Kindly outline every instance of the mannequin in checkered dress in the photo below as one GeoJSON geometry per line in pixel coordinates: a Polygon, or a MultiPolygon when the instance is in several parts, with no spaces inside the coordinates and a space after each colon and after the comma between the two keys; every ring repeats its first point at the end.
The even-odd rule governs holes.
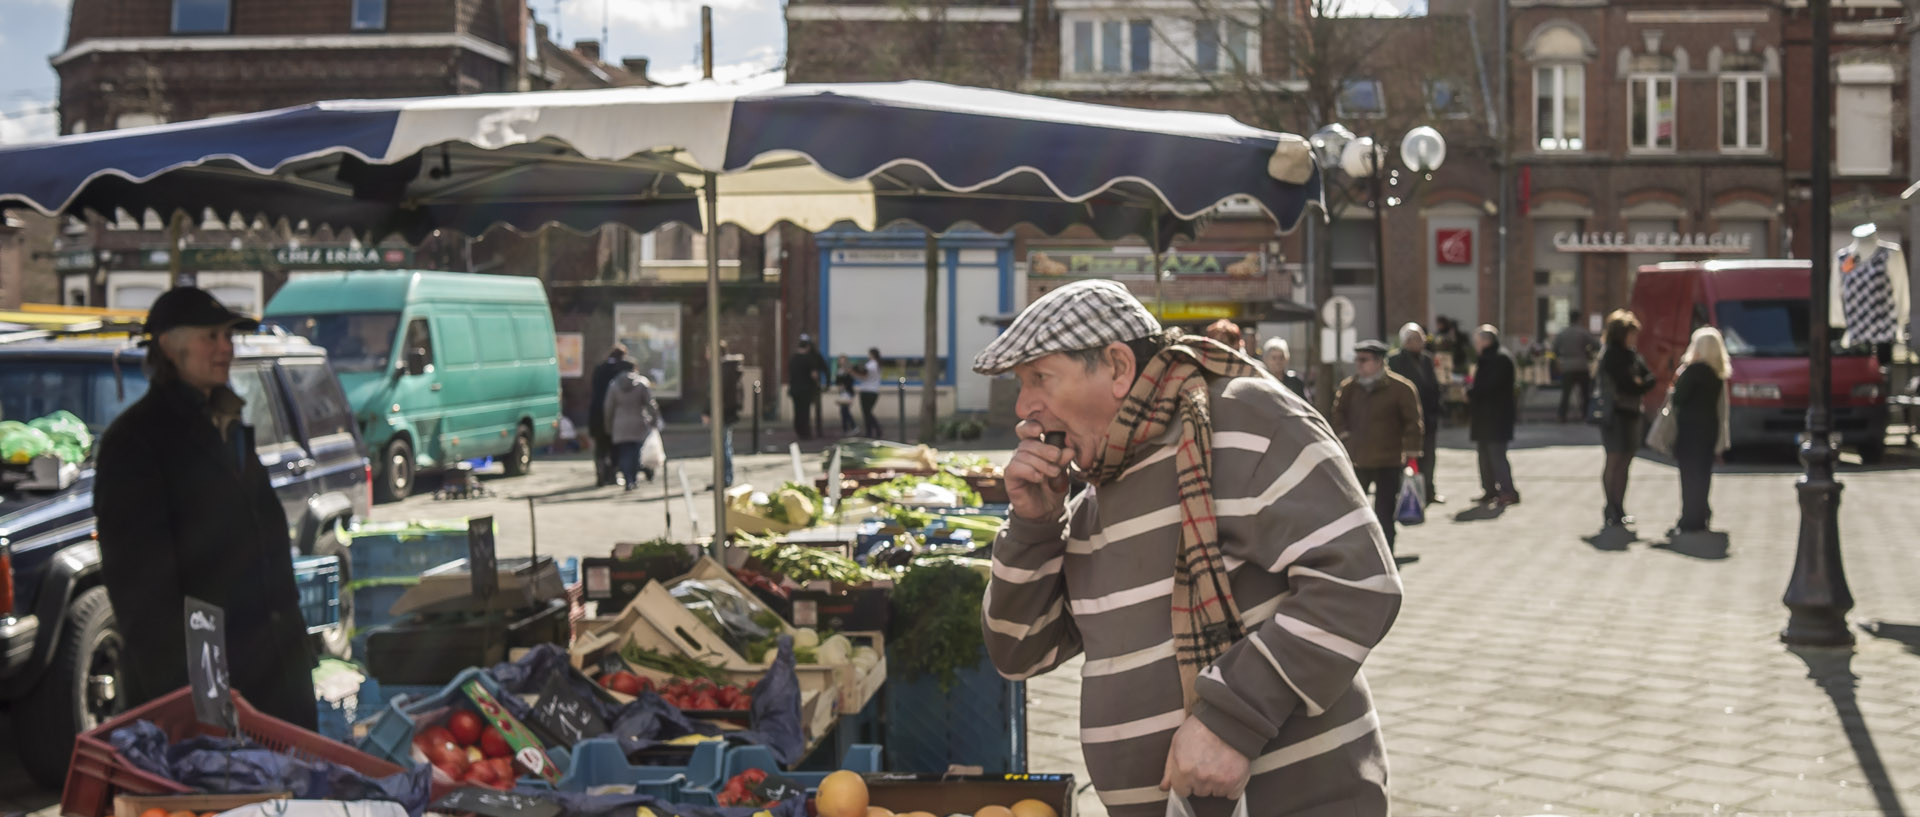
{"type": "Polygon", "coordinates": [[[1897,244],[1878,240],[1877,229],[1869,223],[1854,230],[1854,242],[1838,252],[1834,261],[1830,325],[1845,328],[1844,344],[1890,344],[1898,341],[1908,320],[1910,307],[1907,269],[1902,251],[1897,244]]]}

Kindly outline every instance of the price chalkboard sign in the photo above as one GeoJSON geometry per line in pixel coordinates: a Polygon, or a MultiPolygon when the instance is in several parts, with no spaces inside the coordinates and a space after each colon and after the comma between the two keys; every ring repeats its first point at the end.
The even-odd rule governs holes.
{"type": "Polygon", "coordinates": [[[558,803],[531,796],[476,787],[464,787],[447,794],[435,803],[432,810],[444,814],[475,814],[484,817],[558,817],[563,811],[558,803]]]}
{"type": "Polygon", "coordinates": [[[489,599],[498,592],[498,572],[495,546],[493,517],[487,516],[468,520],[469,556],[468,564],[472,585],[473,596],[480,599],[489,599]]]}
{"type": "Polygon", "coordinates": [[[794,781],[775,774],[768,774],[767,778],[752,788],[752,794],[763,801],[771,803],[785,800],[794,797],[805,797],[807,789],[794,781]]]}
{"type": "Polygon", "coordinates": [[[553,738],[550,745],[571,747],[586,739],[600,736],[607,732],[607,726],[598,714],[592,701],[577,694],[571,685],[565,682],[567,675],[556,673],[550,677],[540,693],[538,702],[533,708],[529,725],[553,738]]]}
{"type": "Polygon", "coordinates": [[[222,609],[195,598],[187,597],[184,604],[188,671],[191,695],[196,717],[201,723],[222,729],[231,734],[237,734],[237,717],[230,692],[231,688],[222,609]]]}

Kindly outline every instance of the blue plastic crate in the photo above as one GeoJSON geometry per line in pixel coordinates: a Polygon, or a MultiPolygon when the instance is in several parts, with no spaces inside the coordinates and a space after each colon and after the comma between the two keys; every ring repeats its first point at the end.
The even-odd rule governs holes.
{"type": "MultiPolygon", "coordinates": [[[[782,776],[806,788],[811,795],[831,772],[827,771],[788,771],[781,768],[770,751],[765,746],[750,745],[729,747],[719,775],[709,786],[690,786],[681,792],[676,802],[692,805],[717,805],[717,793],[728,781],[750,769],[755,769],[782,776]]],[[[866,774],[880,772],[883,753],[881,745],[857,744],[850,747],[839,768],[843,770],[866,774]]]]}
{"type": "Polygon", "coordinates": [[[366,754],[410,768],[415,766],[412,756],[411,745],[416,729],[415,717],[454,705],[466,699],[460,689],[470,681],[476,680],[495,697],[502,698],[508,695],[487,672],[478,668],[470,668],[463,671],[451,682],[430,695],[418,697],[390,692],[386,708],[377,715],[359,749],[366,754]]]}
{"type": "MultiPolygon", "coordinates": [[[[1024,684],[1003,679],[985,656],[983,648],[980,663],[959,672],[953,689],[943,694],[937,678],[923,677],[910,680],[896,676],[887,680],[885,746],[890,771],[943,774],[953,764],[982,766],[987,774],[1022,773],[1026,771],[1026,713],[1024,684]]],[[[891,655],[888,666],[903,666],[891,655]]]]}
{"type": "Polygon", "coordinates": [[[434,523],[386,524],[366,525],[348,532],[349,541],[350,577],[355,582],[368,579],[418,576],[435,567],[467,557],[469,552],[465,519],[434,523]]]}
{"type": "Polygon", "coordinates": [[[338,556],[309,556],[294,559],[294,573],[303,617],[310,633],[319,632],[340,624],[340,574],[338,556]]]}
{"type": "MultiPolygon", "coordinates": [[[[678,802],[681,791],[688,788],[707,789],[716,787],[726,747],[725,742],[715,741],[695,745],[686,766],[633,765],[615,738],[603,737],[583,741],[570,749],[553,749],[548,754],[562,774],[552,789],[567,792],[584,792],[599,786],[635,786],[636,793],[654,797],[667,802],[678,802]]],[[[547,788],[543,781],[532,778],[521,778],[520,786],[547,788]]]]}

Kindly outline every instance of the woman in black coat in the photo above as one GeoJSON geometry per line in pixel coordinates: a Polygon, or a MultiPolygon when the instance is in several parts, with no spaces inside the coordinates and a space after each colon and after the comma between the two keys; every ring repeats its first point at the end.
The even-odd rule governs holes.
{"type": "Polygon", "coordinates": [[[1501,349],[1496,327],[1482,324],[1475,336],[1479,356],[1468,393],[1471,439],[1477,444],[1481,478],[1484,492],[1476,504],[1518,505],[1520,497],[1513,483],[1507,451],[1514,436],[1517,409],[1515,383],[1516,375],[1514,361],[1501,349]]]}
{"type": "Polygon", "coordinates": [[[1694,333],[1672,390],[1670,400],[1675,431],[1673,453],[1680,471],[1682,506],[1680,519],[1669,535],[1708,531],[1711,515],[1709,497],[1711,476],[1715,460],[1729,445],[1727,380],[1730,375],[1731,364],[1721,334],[1713,327],[1702,327],[1694,333]]]}
{"type": "Polygon", "coordinates": [[[1640,325],[1634,313],[1623,309],[1609,315],[1605,333],[1605,345],[1599,362],[1599,389],[1606,402],[1604,414],[1600,419],[1605,460],[1603,484],[1606,500],[1604,520],[1607,527],[1625,526],[1635,521],[1623,510],[1630,465],[1645,438],[1643,396],[1657,384],[1651,369],[1636,350],[1640,325]]]}
{"type": "Polygon", "coordinates": [[[94,501],[104,582],[123,641],[124,706],[131,709],[189,684],[184,605],[189,596],[224,610],[229,685],[263,713],[311,730],[317,721],[311,674],[315,664],[293,574],[286,514],[256,453],[252,428],[242,421],[245,402],[227,386],[233,351],[232,332],[259,325],[227,309],[201,289],[179,288],[161,295],[148,315],[148,392],[114,421],[97,444],[94,501]]]}

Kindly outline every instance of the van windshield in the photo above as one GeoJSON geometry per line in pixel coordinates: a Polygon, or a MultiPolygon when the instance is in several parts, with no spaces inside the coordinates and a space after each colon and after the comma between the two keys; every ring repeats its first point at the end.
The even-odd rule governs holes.
{"type": "MultiPolygon", "coordinates": [[[[1810,354],[1809,325],[1810,301],[1803,299],[1752,300],[1722,301],[1716,304],[1717,323],[1725,338],[1728,353],[1733,357],[1776,358],[1806,357],[1810,354]]],[[[1830,341],[1834,355],[1855,356],[1871,354],[1871,347],[1866,345],[1842,346],[1843,330],[1835,329],[1830,332],[1830,341]]]]}
{"type": "Polygon", "coordinates": [[[342,373],[381,371],[389,365],[400,316],[396,313],[339,313],[330,314],[274,316],[269,321],[326,349],[335,370],[342,373]]]}
{"type": "Polygon", "coordinates": [[[117,376],[111,361],[61,361],[42,359],[20,358],[0,361],[0,419],[26,422],[63,410],[78,416],[97,437],[127,407],[144,395],[149,385],[136,359],[122,360],[117,376]]]}

